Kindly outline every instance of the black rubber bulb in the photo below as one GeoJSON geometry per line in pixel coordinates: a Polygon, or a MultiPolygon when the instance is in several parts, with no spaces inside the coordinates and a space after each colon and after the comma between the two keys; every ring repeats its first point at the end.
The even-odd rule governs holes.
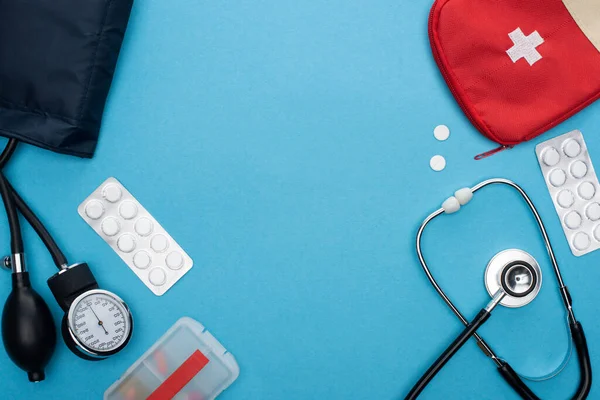
{"type": "Polygon", "coordinates": [[[43,299],[31,286],[28,272],[12,273],[12,291],[9,295],[5,304],[2,316],[2,337],[6,351],[13,362],[19,367],[28,373],[29,381],[36,382],[44,380],[45,376],[44,370],[54,351],[56,344],[56,328],[49,308],[43,299]]]}

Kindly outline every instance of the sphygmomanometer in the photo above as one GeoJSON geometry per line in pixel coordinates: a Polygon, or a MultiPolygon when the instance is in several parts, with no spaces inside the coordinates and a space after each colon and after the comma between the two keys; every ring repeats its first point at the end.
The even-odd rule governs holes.
{"type": "Polygon", "coordinates": [[[78,356],[91,360],[100,360],[118,352],[129,342],[133,329],[133,320],[128,307],[116,294],[100,289],[89,266],[85,263],[69,264],[66,257],[41,221],[20,196],[1,171],[21,141],[60,153],[91,158],[96,147],[103,112],[132,6],[132,0],[98,0],[82,2],[71,0],[0,1],[0,134],[10,139],[0,158],[0,190],[8,218],[11,238],[11,256],[6,258],[4,263],[12,272],[12,290],[5,304],[2,316],[2,336],[5,349],[13,362],[27,372],[30,381],[44,380],[44,369],[53,354],[56,343],[56,328],[48,305],[32,287],[25,262],[24,249],[20,226],[19,213],[28,221],[44,243],[59,271],[48,280],[48,284],[64,314],[61,331],[66,344],[78,356]]]}

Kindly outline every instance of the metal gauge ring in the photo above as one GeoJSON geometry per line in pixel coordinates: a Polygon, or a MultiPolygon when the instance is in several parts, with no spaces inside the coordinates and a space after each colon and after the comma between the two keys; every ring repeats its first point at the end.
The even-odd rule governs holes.
{"type": "Polygon", "coordinates": [[[505,296],[499,303],[505,307],[514,308],[521,307],[532,301],[537,295],[541,288],[542,282],[542,274],[538,263],[531,255],[524,251],[516,249],[511,249],[502,251],[494,256],[489,262],[485,272],[485,285],[488,292],[492,297],[502,287],[510,296],[505,296]],[[530,282],[520,281],[518,280],[526,276],[530,276],[533,280],[530,286],[522,285],[530,282]],[[519,287],[523,287],[527,288],[526,293],[516,294],[509,288],[513,286],[515,291],[520,291],[519,287]],[[511,276],[515,276],[515,282],[509,282],[508,280],[511,276]],[[522,274],[518,272],[521,271],[528,271],[528,274],[522,274]]]}
{"type": "Polygon", "coordinates": [[[126,303],[118,296],[108,291],[99,289],[92,289],[81,294],[72,302],[63,322],[63,336],[68,345],[72,350],[80,352],[85,358],[96,359],[102,359],[117,353],[124,348],[130,339],[133,331],[133,319],[126,303]]]}

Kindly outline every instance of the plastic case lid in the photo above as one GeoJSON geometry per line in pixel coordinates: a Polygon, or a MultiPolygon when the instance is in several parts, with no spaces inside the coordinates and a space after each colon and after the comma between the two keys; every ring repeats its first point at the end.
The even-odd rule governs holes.
{"type": "Polygon", "coordinates": [[[215,337],[200,323],[185,316],[179,320],[139,359],[123,374],[121,378],[107,389],[104,395],[104,400],[136,400],[140,399],[161,400],[168,398],[179,400],[207,400],[215,398],[239,377],[239,367],[233,355],[227,351],[215,337]]]}

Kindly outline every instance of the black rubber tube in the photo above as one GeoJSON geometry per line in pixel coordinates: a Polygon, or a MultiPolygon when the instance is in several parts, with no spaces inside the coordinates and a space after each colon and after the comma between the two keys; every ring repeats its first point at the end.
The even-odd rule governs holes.
{"type": "Polygon", "coordinates": [[[431,366],[413,387],[409,393],[405,398],[405,400],[411,400],[416,399],[425,388],[444,366],[473,335],[490,316],[491,314],[483,308],[477,315],[474,320],[469,323],[462,332],[431,366]]]}
{"type": "Polygon", "coordinates": [[[0,155],[0,169],[2,169],[6,164],[12,156],[15,151],[18,144],[18,140],[13,138],[11,138],[0,155]]]}
{"type": "MultiPolygon", "coordinates": [[[[55,264],[60,270],[62,266],[69,264],[64,254],[60,249],[55,241],[39,218],[37,216],[19,195],[9,181],[4,177],[6,184],[8,184],[9,191],[16,207],[32,227],[40,238],[51,255],[55,264]]],[[[15,139],[10,139],[0,155],[0,170],[6,165],[14,153],[19,142],[15,139]]]]}
{"type": "Polygon", "coordinates": [[[0,171],[0,193],[6,210],[10,232],[11,252],[14,254],[24,253],[24,250],[21,229],[17,210],[9,183],[0,171]]]}
{"type": "MultiPolygon", "coordinates": [[[[581,323],[576,321],[570,323],[571,335],[577,352],[580,374],[579,386],[574,396],[571,397],[572,400],[583,400],[587,398],[591,389],[592,381],[592,376],[591,363],[586,338],[581,323]]],[[[523,400],[540,400],[522,380],[509,364],[503,361],[498,370],[504,379],[515,391],[523,400]]]]}
{"type": "Polygon", "coordinates": [[[16,191],[12,185],[7,181],[15,204],[19,211],[33,228],[42,241],[49,252],[54,262],[58,269],[62,269],[62,266],[69,264],[64,254],[39,218],[36,215],[29,207],[16,191]]]}
{"type": "Polygon", "coordinates": [[[577,321],[574,321],[570,324],[572,337],[577,351],[580,371],[580,381],[576,395],[571,399],[575,400],[582,400],[587,398],[591,389],[592,381],[592,369],[586,337],[581,323],[577,321]]]}
{"type": "Polygon", "coordinates": [[[510,365],[504,361],[502,361],[502,365],[498,369],[501,375],[504,379],[523,400],[540,400],[522,380],[510,365]]]}

